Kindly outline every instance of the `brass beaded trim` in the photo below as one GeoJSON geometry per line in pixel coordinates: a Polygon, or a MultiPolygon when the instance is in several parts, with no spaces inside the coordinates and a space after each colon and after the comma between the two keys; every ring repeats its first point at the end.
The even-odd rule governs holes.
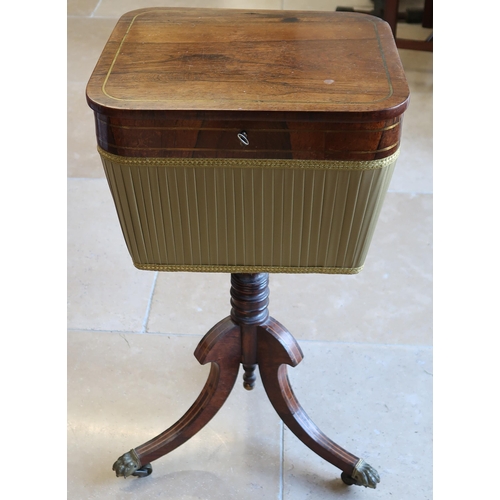
{"type": "Polygon", "coordinates": [[[313,169],[361,170],[368,170],[381,169],[390,165],[398,158],[400,151],[399,149],[390,156],[381,159],[361,161],[339,160],[319,160],[257,159],[235,158],[167,158],[145,157],[128,157],[111,154],[98,146],[97,148],[99,153],[102,157],[114,162],[124,165],[147,166],[184,167],[211,168],[217,167],[222,168],[250,168],[313,169]]]}
{"type": "Polygon", "coordinates": [[[208,265],[173,265],[151,264],[142,264],[134,262],[134,266],[141,270],[157,271],[176,272],[203,272],[226,273],[258,273],[262,272],[273,273],[281,273],[294,274],[307,273],[312,274],[316,273],[321,274],[357,274],[362,270],[364,266],[353,268],[327,267],[291,267],[269,266],[260,266],[208,265]]]}

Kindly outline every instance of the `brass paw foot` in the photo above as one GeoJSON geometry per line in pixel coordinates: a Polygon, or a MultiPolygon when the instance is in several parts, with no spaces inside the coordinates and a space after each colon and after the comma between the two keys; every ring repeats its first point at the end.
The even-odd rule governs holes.
{"type": "Polygon", "coordinates": [[[344,483],[348,485],[356,485],[376,489],[376,484],[380,482],[380,477],[377,471],[371,466],[362,459],[360,459],[356,465],[353,472],[352,476],[350,476],[345,473],[341,473],[341,478],[344,483]]]}
{"type": "Polygon", "coordinates": [[[125,478],[131,475],[135,475],[136,471],[140,470],[141,464],[139,459],[134,449],[133,449],[118,458],[118,459],[113,465],[112,470],[115,471],[117,477],[123,476],[125,478]]]}

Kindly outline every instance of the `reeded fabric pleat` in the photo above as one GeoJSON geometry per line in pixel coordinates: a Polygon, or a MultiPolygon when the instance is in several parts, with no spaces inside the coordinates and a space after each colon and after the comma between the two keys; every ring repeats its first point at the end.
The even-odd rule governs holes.
{"type": "Polygon", "coordinates": [[[249,160],[239,164],[222,159],[215,163],[169,161],[167,165],[152,161],[140,160],[128,161],[119,157],[100,153],[127,246],[135,265],[141,269],[211,271],[219,271],[240,269],[244,271],[354,273],[362,268],[396,161],[397,154],[389,161],[372,164],[368,162],[317,162],[313,164],[288,162],[265,168],[249,160]]]}

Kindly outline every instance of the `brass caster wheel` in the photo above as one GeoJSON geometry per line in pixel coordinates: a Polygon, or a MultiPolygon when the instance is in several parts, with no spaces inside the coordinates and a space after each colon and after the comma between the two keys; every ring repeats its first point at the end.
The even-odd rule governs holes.
{"type": "Polygon", "coordinates": [[[347,485],[356,485],[358,484],[355,479],[350,476],[344,472],[342,472],[341,475],[341,480],[347,485]]]}
{"type": "Polygon", "coordinates": [[[141,467],[134,472],[133,471],[132,476],[141,477],[139,478],[149,476],[152,472],[153,471],[152,467],[150,463],[147,464],[141,467]]]}

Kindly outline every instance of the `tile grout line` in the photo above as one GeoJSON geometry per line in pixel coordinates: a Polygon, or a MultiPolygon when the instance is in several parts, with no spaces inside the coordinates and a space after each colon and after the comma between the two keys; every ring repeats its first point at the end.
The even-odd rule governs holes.
{"type": "Polygon", "coordinates": [[[144,320],[142,325],[141,334],[146,333],[146,330],[150,312],[155,289],[158,275],[159,273],[157,270],[154,277],[152,286],[151,293],[146,310],[144,320]]]}
{"type": "Polygon", "coordinates": [[[338,345],[358,346],[389,347],[397,347],[414,348],[418,348],[433,349],[433,344],[414,344],[394,343],[372,342],[362,342],[333,340],[315,339],[306,339],[296,338],[298,343],[319,343],[323,342],[338,345]]]}
{"type": "Polygon", "coordinates": [[[279,500],[283,500],[284,496],[284,439],[284,425],[283,421],[280,421],[281,430],[280,443],[280,468],[279,477],[280,475],[279,484],[279,494],[278,496],[279,500]]]}
{"type": "Polygon", "coordinates": [[[96,6],[90,15],[91,18],[93,18],[96,11],[99,7],[102,1],[103,0],[99,0],[98,4],[96,6]]]}
{"type": "Polygon", "coordinates": [[[145,333],[153,335],[161,336],[188,337],[193,337],[202,338],[204,334],[196,334],[168,332],[161,332],[149,331],[145,332],[128,330],[118,330],[106,329],[102,330],[98,329],[78,328],[67,328],[68,333],[72,332],[77,333],[88,333],[111,334],[141,335],[145,333]]]}
{"type": "MultiPolygon", "coordinates": [[[[336,345],[359,346],[384,347],[389,348],[416,348],[420,349],[433,350],[433,345],[425,344],[396,344],[369,342],[352,342],[315,339],[296,339],[300,343],[320,343],[322,342],[336,345]]],[[[130,335],[146,333],[153,335],[162,335],[180,337],[195,337],[200,338],[204,336],[203,334],[168,332],[154,331],[141,331],[102,329],[81,328],[75,327],[68,327],[66,331],[71,332],[93,333],[130,334],[130,335]]]]}

